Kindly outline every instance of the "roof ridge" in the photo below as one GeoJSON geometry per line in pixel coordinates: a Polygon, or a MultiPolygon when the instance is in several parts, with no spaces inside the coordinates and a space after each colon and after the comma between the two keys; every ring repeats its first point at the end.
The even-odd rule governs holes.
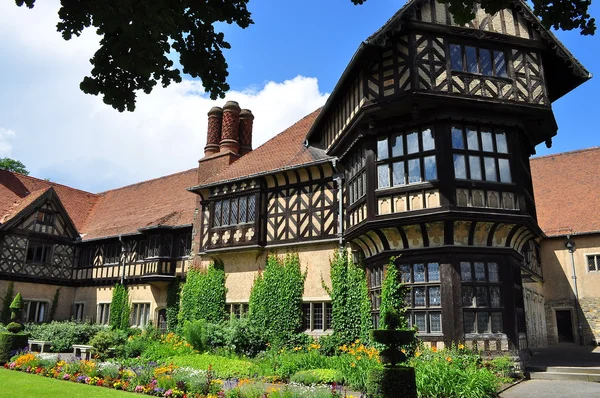
{"type": "Polygon", "coordinates": [[[593,147],[585,148],[569,151],[556,153],[554,154],[550,154],[539,156],[533,157],[529,160],[534,160],[543,159],[551,157],[562,156],[572,155],[575,154],[589,151],[600,150],[600,146],[595,146],[593,147]]]}
{"type": "Polygon", "coordinates": [[[143,184],[164,179],[196,170],[197,171],[199,167],[195,167],[189,169],[173,173],[166,175],[145,180],[129,184],[124,186],[111,189],[104,191],[99,192],[95,195],[104,195],[110,192],[117,191],[122,189],[129,188],[134,186],[143,184]]]}
{"type": "MultiPolygon", "coordinates": [[[[49,184],[49,187],[58,186],[66,188],[72,190],[92,195],[97,196],[98,194],[87,191],[77,188],[72,187],[67,185],[55,182],[48,180],[35,177],[28,175],[23,174],[4,169],[0,169],[2,171],[13,174],[14,175],[19,174],[22,178],[26,178],[32,180],[38,181],[44,183],[49,184]]],[[[31,193],[30,191],[29,194],[31,193]]]]}

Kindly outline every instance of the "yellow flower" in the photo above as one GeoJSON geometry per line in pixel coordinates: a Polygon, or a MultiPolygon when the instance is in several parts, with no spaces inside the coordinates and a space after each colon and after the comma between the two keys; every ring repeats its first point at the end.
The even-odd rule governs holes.
{"type": "Polygon", "coordinates": [[[416,351],[415,353],[415,357],[420,357],[421,356],[421,352],[420,351],[416,351]]]}
{"type": "Polygon", "coordinates": [[[452,358],[450,357],[446,357],[447,362],[451,363],[452,362],[452,358]]]}
{"type": "Polygon", "coordinates": [[[433,347],[431,348],[432,352],[437,352],[437,350],[438,352],[437,347],[433,347]]]}
{"type": "Polygon", "coordinates": [[[461,350],[465,348],[466,347],[462,344],[458,344],[458,349],[461,350]]]}
{"type": "Polygon", "coordinates": [[[351,367],[355,367],[356,365],[354,362],[350,364],[351,367]]]}

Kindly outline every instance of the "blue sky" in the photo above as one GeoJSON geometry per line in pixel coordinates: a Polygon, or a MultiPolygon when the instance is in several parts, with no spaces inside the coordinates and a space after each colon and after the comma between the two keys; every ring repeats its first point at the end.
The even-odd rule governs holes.
{"type": "MultiPolygon", "coordinates": [[[[205,144],[206,113],[211,106],[222,105],[229,99],[236,100],[255,113],[255,147],[324,103],[359,44],[384,23],[405,1],[369,0],[362,6],[354,6],[350,0],[311,0],[288,2],[269,0],[251,0],[249,5],[255,24],[244,30],[234,26],[220,25],[233,49],[226,51],[230,74],[229,80],[232,90],[225,99],[213,102],[207,98],[198,82],[188,80],[165,89],[157,89],[149,96],[140,93],[137,112],[120,114],[102,103],[101,99],[81,93],[77,86],[90,67],[88,60],[96,47],[97,39],[92,31],[70,42],[64,42],[56,31],[58,0],[38,1],[34,10],[18,8],[11,2],[0,3],[0,41],[4,45],[0,65],[0,156],[9,156],[23,161],[34,176],[96,192],[195,167],[205,144]]],[[[600,89],[600,75],[561,99],[553,105],[560,131],[551,150],[538,145],[538,156],[599,145],[600,106],[596,96],[600,89]]],[[[600,74],[600,31],[596,37],[584,37],[575,32],[558,32],[558,36],[592,74],[600,74]]],[[[591,15],[600,16],[600,5],[591,6],[591,15]]]]}

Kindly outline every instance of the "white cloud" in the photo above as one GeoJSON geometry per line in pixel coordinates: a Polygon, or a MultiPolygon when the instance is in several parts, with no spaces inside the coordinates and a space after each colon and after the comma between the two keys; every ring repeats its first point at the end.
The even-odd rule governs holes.
{"type": "Polygon", "coordinates": [[[7,157],[11,155],[12,151],[12,145],[11,140],[15,135],[15,131],[5,128],[0,127],[0,157],[7,157]]]}
{"type": "Polygon", "coordinates": [[[57,4],[38,2],[33,10],[18,8],[12,2],[0,3],[0,42],[4,43],[3,54],[9,62],[0,63],[3,91],[0,101],[0,121],[20,133],[6,138],[0,134],[0,153],[12,151],[11,156],[25,163],[32,175],[88,190],[99,191],[195,167],[202,156],[206,138],[207,112],[214,105],[222,106],[228,100],[238,101],[241,107],[251,109],[255,116],[254,133],[254,148],[326,102],[327,94],[319,92],[317,78],[298,77],[281,82],[271,82],[239,92],[231,91],[226,98],[215,102],[206,97],[200,82],[188,80],[165,89],[157,88],[150,95],[140,94],[135,113],[119,113],[101,102],[101,98],[83,94],[78,87],[82,77],[91,69],[88,61],[97,45],[97,38],[93,33],[65,42],[55,30],[57,4]]]}

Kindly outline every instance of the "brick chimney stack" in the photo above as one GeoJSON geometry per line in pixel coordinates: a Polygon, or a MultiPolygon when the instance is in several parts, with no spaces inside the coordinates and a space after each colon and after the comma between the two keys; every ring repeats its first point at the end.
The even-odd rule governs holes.
{"type": "Polygon", "coordinates": [[[220,148],[219,146],[221,141],[223,110],[221,107],[212,107],[208,113],[207,143],[204,149],[205,158],[219,152],[220,148]]]}
{"type": "Polygon", "coordinates": [[[253,124],[254,116],[251,111],[247,109],[243,109],[240,113],[239,134],[240,152],[239,152],[241,156],[252,151],[252,138],[253,124]]]}
{"type": "Polygon", "coordinates": [[[239,154],[240,147],[239,138],[239,133],[240,115],[241,109],[236,101],[228,101],[223,108],[223,114],[222,131],[220,145],[220,151],[223,152],[228,150],[236,154],[239,154]]]}

